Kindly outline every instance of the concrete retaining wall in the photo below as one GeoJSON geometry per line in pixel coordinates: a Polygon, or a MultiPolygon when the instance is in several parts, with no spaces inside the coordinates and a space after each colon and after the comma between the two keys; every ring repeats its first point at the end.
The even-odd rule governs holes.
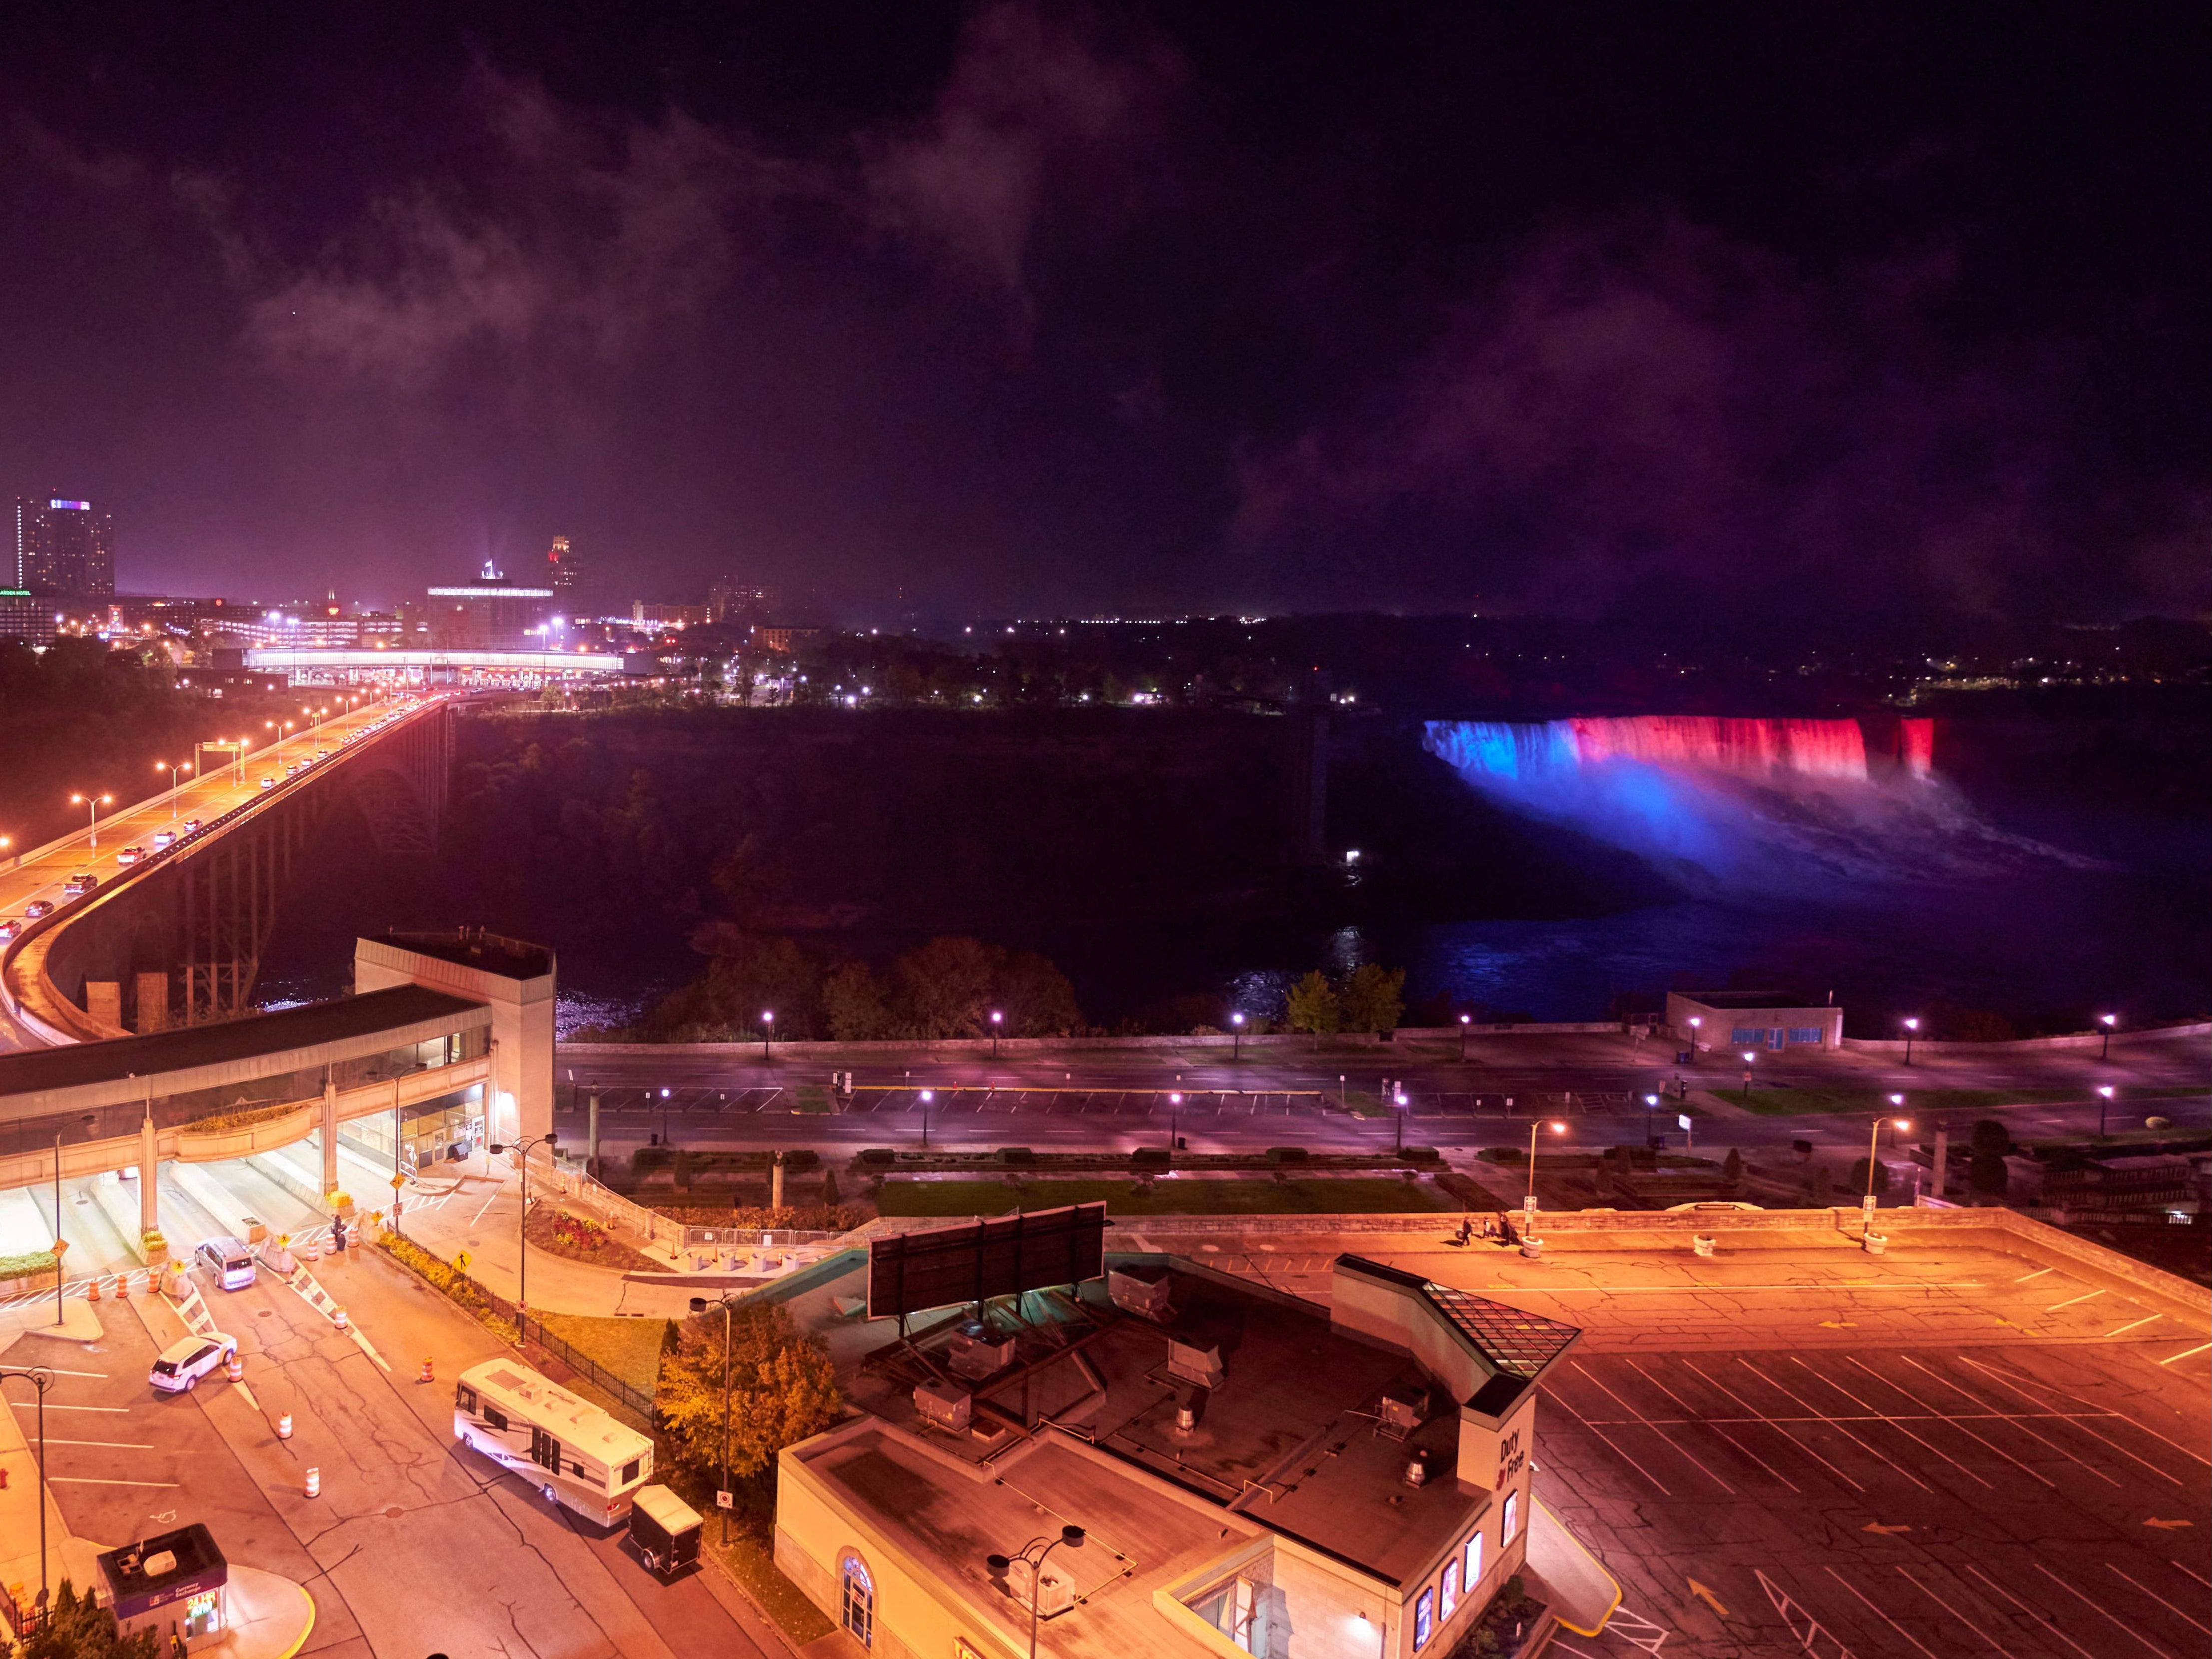
{"type": "MultiPolygon", "coordinates": [[[[996,1046],[1001,1054],[1127,1050],[1243,1047],[1261,1050],[1295,1047],[1300,1052],[1387,1048],[1395,1040],[1458,1040],[1462,1027],[1401,1028],[1387,1038],[1369,1034],[1340,1034],[1322,1038],[1316,1052],[1314,1038],[1306,1034],[1144,1036],[1109,1037],[1001,1038],[996,1046]]],[[[966,1039],[854,1041],[775,1041],[777,1053],[824,1056],[877,1053],[993,1053],[993,1039],[966,1039]]],[[[563,1057],[619,1056],[643,1050],[676,1054],[741,1056],[763,1046],[756,1040],[747,1042],[696,1043],[562,1043],[556,1052],[563,1057]]],[[[1626,1027],[1619,1022],[1470,1026],[1463,1029],[1474,1036],[1625,1035],[1626,1027]]]]}
{"type": "MultiPolygon", "coordinates": [[[[1913,1040],[1910,1046],[1914,1053],[1953,1054],[1978,1054],[2101,1049],[2107,1039],[2101,1031],[2050,1037],[1984,1042],[1913,1040]]],[[[2170,1027],[2112,1033],[2109,1040],[2112,1046],[2212,1035],[2212,1022],[2199,1022],[2170,1027]]],[[[1869,1040],[1844,1038],[1841,1046],[1851,1052],[1904,1054],[1908,1046],[1904,1040],[1869,1040]]]]}

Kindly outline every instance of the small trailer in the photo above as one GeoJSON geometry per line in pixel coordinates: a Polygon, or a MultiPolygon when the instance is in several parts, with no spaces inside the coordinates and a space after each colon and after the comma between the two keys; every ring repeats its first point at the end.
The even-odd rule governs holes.
{"type": "Polygon", "coordinates": [[[699,1558],[704,1519],[665,1485],[654,1485],[641,1487],[634,1494],[630,1528],[631,1540],[643,1564],[665,1578],[672,1578],[699,1558]]]}

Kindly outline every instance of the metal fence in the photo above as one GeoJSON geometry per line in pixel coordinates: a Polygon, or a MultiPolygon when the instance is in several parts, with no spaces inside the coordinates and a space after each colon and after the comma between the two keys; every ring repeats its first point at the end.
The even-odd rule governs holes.
{"type": "Polygon", "coordinates": [[[688,1248],[769,1250],[825,1242],[843,1236],[836,1231],[783,1229],[768,1229],[687,1226],[683,1230],[683,1244],[688,1248]]]}
{"type": "Polygon", "coordinates": [[[639,1427],[649,1432],[659,1426],[652,1394],[629,1381],[612,1372],[563,1339],[546,1329],[538,1320],[524,1314],[519,1324],[523,1340],[535,1344],[613,1400],[618,1409],[635,1419],[639,1427]]]}

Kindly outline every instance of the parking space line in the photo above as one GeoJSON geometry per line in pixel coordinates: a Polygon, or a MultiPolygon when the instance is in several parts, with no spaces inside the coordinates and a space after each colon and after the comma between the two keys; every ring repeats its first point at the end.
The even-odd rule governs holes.
{"type": "MultiPolygon", "coordinates": [[[[2091,1464],[2069,1449],[2027,1427],[2025,1416],[1991,1412],[1997,1419],[2011,1422],[2026,1434],[2112,1485],[2118,1486],[2121,1484],[2115,1477],[2091,1464]]],[[[1980,1406],[1987,1404],[1956,1382],[1917,1361],[1908,1355],[1899,1355],[1904,1362],[1980,1406]]]]}
{"type": "MultiPolygon", "coordinates": [[[[63,1411],[76,1411],[128,1414],[129,1407],[60,1404],[57,1402],[48,1402],[44,1408],[48,1412],[63,1411]]],[[[35,1400],[15,1400],[11,1396],[11,1403],[17,1405],[20,1409],[31,1410],[35,1408],[35,1400]]]]}
{"type": "Polygon", "coordinates": [[[1899,1565],[1898,1571],[1925,1595],[1954,1619],[1981,1637],[1998,1653],[2006,1656],[2006,1659],[2015,1659],[2014,1656],[1980,1625],[1958,1611],[1935,1594],[1934,1590],[1914,1576],[1905,1566],[1899,1565]]]}
{"type": "MultiPolygon", "coordinates": [[[[2180,1477],[2137,1455],[2115,1441],[2081,1424],[2082,1431],[2087,1433],[2146,1467],[2150,1469],[2177,1485],[2184,1484],[2180,1477]]],[[[2027,1394],[2025,1388],[2018,1387],[2012,1380],[2012,1374],[1984,1365],[1964,1355],[1960,1355],[1960,1359],[1966,1363],[2010,1386],[2024,1398],[2033,1400],[2033,1396],[2027,1394]]],[[[2179,1450],[2186,1452],[2188,1449],[2181,1447],[2154,1430],[2133,1423],[2133,1419],[2125,1418],[2121,1412],[2099,1412],[2098,1415],[2112,1416],[2130,1423],[2134,1426],[2143,1428],[2144,1431],[2179,1450]]],[[[2046,1385],[2036,1384],[2045,1388],[2046,1392],[2056,1393],[2082,1404],[2092,1404],[2080,1397],[2046,1385]]],[[[2199,1456],[2197,1461],[2207,1461],[2199,1456]]],[[[2020,1379],[2032,1382],[2033,1379],[2020,1379]]],[[[2190,1453],[2193,1457],[2198,1455],[2190,1453]]]]}
{"type": "Polygon", "coordinates": [[[1937,1659],[1937,1656],[1900,1625],[1886,1611],[1878,1606],[1832,1566],[1824,1566],[1824,1570],[1840,1584],[1929,1658],[1937,1659]]]}
{"type": "Polygon", "coordinates": [[[1735,1494],[1735,1488],[1709,1468],[1685,1448],[1644,1417],[1601,1379],[1589,1371],[1580,1361],[1575,1361],[1574,1369],[1619,1403],[1640,1422],[1732,1496],[1735,1494]]]}
{"type": "MultiPolygon", "coordinates": [[[[99,1380],[109,1380],[109,1374],[71,1369],[49,1366],[42,1366],[36,1369],[46,1370],[55,1375],[87,1378],[99,1380]]],[[[26,1334],[40,1334],[35,1331],[24,1333],[26,1334]]]]}
{"type": "Polygon", "coordinates": [[[2052,1572],[2039,1560],[2032,1564],[2047,1578],[2067,1591],[2162,1659],[2174,1659],[2174,1656],[2116,1617],[2107,1609],[2052,1572]]]}
{"type": "Polygon", "coordinates": [[[2047,1266],[2022,1276],[2015,1280],[2014,1284],[2026,1284],[2057,1270],[2052,1266],[2047,1266]]]}
{"type": "Polygon", "coordinates": [[[2098,1656],[2091,1653],[2058,1625],[2055,1618],[2032,1606],[1990,1577],[1970,1560],[1961,1564],[1991,1589],[2017,1606],[2040,1626],[2065,1642],[2085,1659],[2098,1659],[2098,1656]]]}
{"type": "Polygon", "coordinates": [[[1849,1360],[1877,1381],[1898,1392],[1923,1410],[1953,1425],[2056,1491],[2056,1483],[1957,1420],[1936,1412],[1901,1386],[1881,1376],[1853,1356],[1846,1356],[1849,1360]]]}
{"type": "Polygon", "coordinates": [[[93,1440],[68,1439],[47,1436],[46,1443],[50,1445],[65,1445],[98,1447],[114,1449],[151,1450],[155,1449],[151,1443],[139,1442],[113,1442],[93,1440]]]}
{"type": "Polygon", "coordinates": [[[2103,1289],[2098,1289],[2048,1307],[2044,1311],[2047,1312],[2057,1311],[2106,1293],[2103,1289]]]}
{"type": "MultiPolygon", "coordinates": [[[[1896,1417],[1876,1413],[1881,1420],[1887,1422],[1972,1478],[1987,1489],[1995,1490],[1992,1483],[1920,1435],[1906,1427],[1896,1417]]],[[[1875,1409],[1832,1378],[1814,1369],[1793,1354],[1790,1358],[1810,1375],[1865,1411],[1875,1412],[1875,1409]]]]}
{"type": "Polygon", "coordinates": [[[2172,1564],[2209,1589],[2212,1589],[2212,1579],[2197,1572],[2177,1559],[2169,1558],[2172,1564]]]}
{"type": "Polygon", "coordinates": [[[1655,1486],[1663,1495],[1672,1497],[1671,1490],[1638,1463],[1623,1448],[1583,1417],[1556,1387],[1552,1390],[1551,1398],[1616,1453],[1626,1462],[1655,1486]]]}
{"type": "Polygon", "coordinates": [[[176,1489],[182,1484],[177,1482],[58,1476],[48,1476],[48,1484],[83,1484],[122,1486],[139,1486],[167,1489],[176,1489]]]}
{"type": "Polygon", "coordinates": [[[2107,1569],[2208,1636],[2212,1636],[2212,1625],[2209,1625],[2160,1596],[2113,1564],[2106,1562],[2107,1569]]]}
{"type": "Polygon", "coordinates": [[[1784,1430],[1778,1423],[1766,1417],[1692,1362],[1684,1359],[1685,1365],[1747,1412],[1765,1422],[1793,1447],[1811,1457],[1856,1491],[1863,1492],[1866,1488],[1815,1450],[1784,1430]]]}
{"type": "Polygon", "coordinates": [[[1630,1359],[1628,1366],[1691,1415],[1692,1420],[1701,1422],[1794,1492],[1802,1491],[1795,1483],[1758,1456],[1715,1421],[1699,1417],[1694,1407],[1668,1389],[1664,1383],[1630,1359]]]}
{"type": "Polygon", "coordinates": [[[2154,1313],[2120,1326],[2106,1333],[2106,1339],[2113,1338],[2125,1332],[2163,1317],[2160,1314],[2154,1313]]]}
{"type": "Polygon", "coordinates": [[[2204,1351],[2209,1348],[2212,1348],[2212,1341],[2199,1345],[2156,1362],[2163,1366],[2204,1351]]]}
{"type": "Polygon", "coordinates": [[[1929,1485],[1854,1433],[1838,1420],[1819,1412],[1817,1409],[1779,1383],[1766,1376],[1739,1355],[1736,1362],[1806,1410],[1835,1426],[1849,1438],[1924,1491],[1933,1491],[1929,1485]]]}

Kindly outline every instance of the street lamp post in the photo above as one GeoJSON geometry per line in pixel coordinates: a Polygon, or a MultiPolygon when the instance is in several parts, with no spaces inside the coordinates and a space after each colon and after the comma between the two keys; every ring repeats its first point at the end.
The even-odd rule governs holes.
{"type": "Polygon", "coordinates": [[[1232,1050],[1232,1064],[1236,1064],[1241,1058],[1241,1035],[1246,1022],[1246,1016],[1242,1011],[1237,1011],[1231,1014],[1233,1042],[1232,1050]]]}
{"type": "Polygon", "coordinates": [[[669,1102],[672,1092],[668,1088],[664,1087],[659,1091],[659,1097],[662,1102],[663,1128],[660,1139],[664,1149],[671,1145],[669,1119],[669,1102]]]}
{"type": "Polygon", "coordinates": [[[1756,1052],[1746,1051],[1741,1055],[1745,1069],[1743,1076],[1743,1097],[1747,1103],[1753,1073],[1753,1068],[1757,1058],[1756,1052]]]}
{"type": "Polygon", "coordinates": [[[37,1394],[38,1466],[40,1485],[39,1503],[40,1579],[38,1603],[42,1613],[50,1599],[47,1567],[46,1484],[46,1452],[44,1426],[44,1398],[56,1375],[49,1367],[0,1367],[0,1379],[21,1377],[31,1380],[37,1394]]]}
{"type": "Polygon", "coordinates": [[[1179,1110],[1183,1098],[1181,1091],[1170,1092],[1171,1126],[1170,1149],[1170,1157],[1179,1147],[1179,1110]]]}
{"type": "Polygon", "coordinates": [[[1458,1017],[1460,1031],[1459,1061],[1464,1064],[1467,1058],[1467,1046],[1472,1016],[1462,1012],[1458,1017]]]}
{"type": "Polygon", "coordinates": [[[702,1316],[712,1306],[720,1305],[725,1315],[724,1380],[722,1420],[721,1485],[717,1492],[717,1507],[721,1516],[721,1542],[726,1546],[729,1537],[728,1518],[733,1500],[724,1502],[731,1491],[729,1467],[729,1442],[732,1388],[732,1313],[734,1298],[728,1292],[713,1301],[699,1296],[690,1297],[689,1304],[691,1314],[702,1316]]]}
{"type": "Polygon", "coordinates": [[[1689,1017],[1687,1023],[1691,1028],[1689,1050],[1691,1064],[1695,1064],[1698,1046],[1698,1039],[1703,1022],[1702,1016],[1693,1016],[1689,1017]]]}
{"type": "Polygon", "coordinates": [[[763,1046],[763,1060],[770,1058],[770,1048],[775,1017],[774,1010],[763,1010],[760,1017],[763,1046]]]}
{"type": "Polygon", "coordinates": [[[512,1149],[516,1154],[521,1185],[521,1212],[518,1228],[518,1339],[521,1335],[521,1318],[526,1308],[526,1263],[527,1156],[535,1146],[557,1144],[558,1131],[550,1130],[541,1136],[507,1144],[489,1143],[487,1151],[496,1156],[512,1149]]]}
{"type": "Polygon", "coordinates": [[[97,833],[97,816],[99,806],[102,804],[112,804],[113,800],[112,794],[104,793],[94,795],[79,792],[72,794],[70,798],[72,804],[87,804],[90,812],[90,826],[89,846],[98,846],[97,833]]]}
{"type": "MultiPolygon", "coordinates": [[[[63,1260],[68,1245],[63,1235],[62,1168],[61,1141],[68,1125],[64,1125],[56,1131],[54,1138],[54,1176],[56,1285],[56,1327],[64,1323],[63,1260]]],[[[77,1121],[88,1127],[96,1120],[93,1114],[85,1113],[77,1121]]]]}
{"type": "MultiPolygon", "coordinates": [[[[1542,1119],[1532,1120],[1528,1156],[1528,1190],[1524,1201],[1524,1230],[1533,1229],[1537,1206],[1537,1199],[1534,1189],[1534,1176],[1538,1131],[1543,1125],[1542,1119]]],[[[1548,1125],[1554,1134],[1565,1134],[1567,1125],[1563,1122],[1554,1120],[1548,1125]]]]}
{"type": "Polygon", "coordinates": [[[171,799],[171,814],[173,820],[178,815],[175,794],[179,785],[179,774],[182,772],[194,770],[191,763],[170,763],[156,761],[154,767],[157,772],[167,771],[172,778],[171,799]]]}
{"type": "Polygon", "coordinates": [[[2101,1140],[2107,1132],[2107,1113],[2115,1095],[2115,1089],[2111,1085],[2100,1085],[2097,1090],[2100,1099],[2100,1123],[2099,1136],[2101,1140]]]}
{"type": "Polygon", "coordinates": [[[2110,1038],[2117,1023],[2118,1015],[2107,1013],[2100,1016],[2099,1020],[2102,1031],[2102,1044],[2100,1047],[2100,1063],[2108,1059],[2110,1038]]]}
{"type": "Polygon", "coordinates": [[[993,1009],[989,1015],[992,1040],[992,1055],[994,1060],[999,1057],[999,1042],[1003,1019],[1003,1015],[1000,1010],[993,1009]]]}
{"type": "Polygon", "coordinates": [[[994,1552],[987,1556],[987,1564],[991,1571],[1002,1577],[1010,1573],[1013,1561],[1018,1559],[1030,1565],[1030,1625],[1029,1659],[1036,1659],[1038,1605],[1045,1561],[1052,1548],[1063,1545],[1072,1548],[1082,1546],[1085,1538],[1084,1528],[1065,1524],[1055,1539],[1033,1539],[1013,1558],[994,1552]]]}
{"type": "Polygon", "coordinates": [[[924,1089],[920,1092],[919,1103],[921,1113],[922,1148],[927,1150],[928,1144],[928,1111],[933,1098],[933,1090],[924,1089]]]}
{"type": "MultiPolygon", "coordinates": [[[[1867,1171],[1867,1187],[1862,1202],[1866,1228],[1871,1230],[1876,1203],[1875,1183],[1879,1135],[1884,1122],[1890,1122],[1894,1128],[1911,1129],[1911,1119],[1901,1117],[1889,1119],[1877,1115],[1870,1124],[1867,1171]]],[[[1893,1105],[1901,1105],[1904,1098],[1901,1095],[1893,1095],[1889,1098],[1893,1105]]]]}
{"type": "Polygon", "coordinates": [[[1912,1045],[1921,1022],[1917,1016],[1905,1017],[1902,1022],[1907,1034],[1904,1064],[1909,1068],[1912,1064],[1912,1045]]]}

